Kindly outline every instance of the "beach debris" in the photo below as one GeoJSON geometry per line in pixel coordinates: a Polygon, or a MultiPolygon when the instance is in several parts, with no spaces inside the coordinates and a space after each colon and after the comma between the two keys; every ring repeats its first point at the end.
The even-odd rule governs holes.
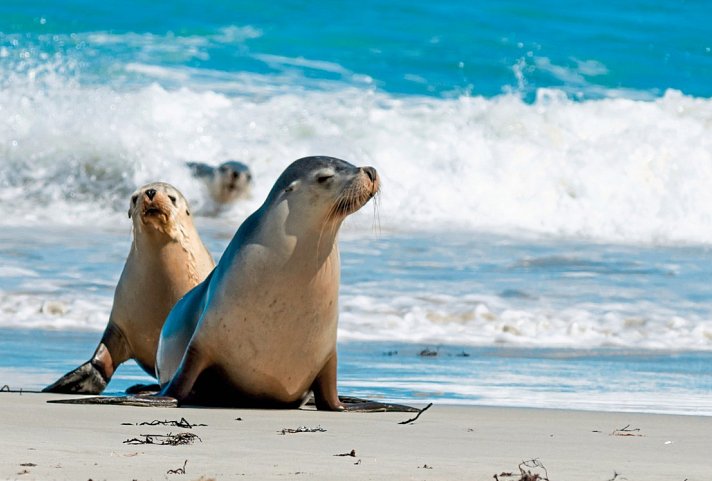
{"type": "Polygon", "coordinates": [[[21,475],[30,474],[30,471],[26,469],[23,469],[23,470],[17,473],[17,475],[21,475]]]}
{"type": "Polygon", "coordinates": [[[139,455],[140,454],[139,452],[123,453],[118,453],[114,451],[112,451],[111,454],[112,457],[135,457],[139,455]]]}
{"type": "Polygon", "coordinates": [[[186,474],[186,470],[187,460],[185,460],[183,466],[179,468],[173,469],[169,469],[166,474],[186,474]]]}
{"type": "Polygon", "coordinates": [[[610,435],[613,436],[636,437],[640,437],[644,436],[640,433],[640,428],[631,428],[629,424],[624,427],[619,429],[614,430],[610,435]]]}
{"type": "Polygon", "coordinates": [[[236,418],[235,417],[235,421],[242,421],[244,420],[240,417],[236,418]]]}
{"type": "Polygon", "coordinates": [[[356,457],[356,453],[355,449],[352,449],[350,452],[346,453],[336,454],[332,456],[339,457],[344,457],[348,456],[352,457],[356,457]]]}
{"type": "Polygon", "coordinates": [[[355,465],[360,465],[362,462],[362,460],[360,459],[353,464],[355,465]]]}
{"type": "Polygon", "coordinates": [[[545,481],[549,481],[548,472],[546,468],[537,457],[533,459],[524,461],[518,465],[521,475],[520,481],[537,481],[541,480],[545,481]],[[530,469],[525,472],[524,468],[529,468],[540,469],[544,471],[544,476],[538,473],[532,473],[530,469]]]}
{"type": "MultiPolygon", "coordinates": [[[[614,481],[619,479],[619,475],[621,480],[627,480],[627,478],[621,476],[621,474],[615,471],[613,477],[608,480],[609,481],[614,481]]],[[[686,479],[685,481],[687,481],[686,479]]]]}
{"type": "Polygon", "coordinates": [[[493,477],[496,481],[499,481],[500,477],[504,478],[508,477],[512,477],[515,475],[511,472],[502,472],[498,475],[499,474],[494,474],[493,477]]]}
{"type": "Polygon", "coordinates": [[[422,465],[424,466],[418,466],[418,469],[433,469],[433,467],[426,464],[422,465]]]}
{"type": "MultiPolygon", "coordinates": [[[[135,423],[135,425],[140,426],[155,426],[159,425],[189,429],[200,426],[208,426],[205,424],[192,424],[183,417],[179,421],[169,420],[160,420],[146,421],[138,423],[135,423]]],[[[130,423],[122,423],[122,425],[133,425],[130,423]]]]}
{"type": "Polygon", "coordinates": [[[470,357],[470,354],[466,352],[463,349],[463,351],[455,355],[455,357],[470,357]]]}
{"type": "Polygon", "coordinates": [[[132,438],[126,440],[122,443],[131,445],[142,444],[171,445],[171,446],[193,444],[196,439],[201,442],[203,441],[196,435],[192,433],[183,432],[175,434],[170,433],[166,435],[154,434],[140,434],[144,439],[132,438]]]}
{"type": "Polygon", "coordinates": [[[37,465],[37,464],[29,462],[30,463],[21,463],[20,466],[25,467],[36,467],[37,465]]]}
{"type": "Polygon", "coordinates": [[[396,350],[391,350],[383,353],[384,356],[389,356],[389,357],[398,355],[398,351],[396,350]]]}
{"type": "Polygon", "coordinates": [[[520,477],[515,481],[549,481],[547,469],[538,458],[535,458],[530,460],[522,461],[518,466],[520,473],[516,474],[512,472],[501,472],[499,475],[494,473],[493,478],[497,481],[502,481],[508,478],[514,478],[516,475],[520,477]],[[536,469],[543,470],[543,474],[535,472],[533,474],[531,469],[536,469]],[[525,468],[531,468],[526,470],[525,468]]]}
{"type": "Polygon", "coordinates": [[[418,411],[418,412],[415,417],[412,418],[405,421],[400,422],[397,424],[403,424],[401,425],[407,424],[411,424],[415,422],[422,414],[424,412],[428,409],[434,404],[430,402],[427,406],[418,411]]]}
{"type": "Polygon", "coordinates": [[[326,430],[320,426],[314,428],[310,428],[305,426],[301,426],[295,429],[291,428],[284,428],[280,431],[277,432],[282,435],[298,433],[326,432],[326,430]]]}
{"type": "Polygon", "coordinates": [[[21,395],[24,393],[32,393],[36,394],[41,392],[42,391],[30,390],[26,390],[22,388],[18,389],[18,390],[10,388],[10,386],[6,384],[1,387],[0,388],[0,392],[14,393],[18,393],[21,395]]]}
{"type": "Polygon", "coordinates": [[[429,349],[430,348],[426,348],[419,352],[419,356],[424,357],[436,357],[438,354],[437,350],[434,351],[429,349]]]}

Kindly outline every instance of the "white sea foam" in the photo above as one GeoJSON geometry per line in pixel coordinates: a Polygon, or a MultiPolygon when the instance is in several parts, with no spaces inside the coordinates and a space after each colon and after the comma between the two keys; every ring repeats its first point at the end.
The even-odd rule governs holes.
{"type": "MultiPolygon", "coordinates": [[[[708,135],[712,118],[712,100],[688,97],[674,90],[653,101],[614,99],[574,102],[558,91],[540,90],[534,104],[527,104],[514,94],[490,99],[470,97],[451,99],[400,97],[356,88],[288,93],[257,82],[247,87],[251,95],[228,95],[198,88],[166,89],[156,84],[125,91],[104,87],[88,87],[55,79],[57,84],[45,80],[39,85],[15,83],[0,92],[0,163],[0,206],[8,223],[30,223],[50,219],[60,222],[114,222],[108,213],[122,213],[127,194],[139,184],[159,179],[174,183],[198,204],[204,195],[183,164],[189,160],[217,163],[233,157],[250,163],[256,178],[254,196],[233,214],[240,218],[258,205],[282,169],[291,161],[305,155],[326,154],[377,167],[384,181],[379,213],[382,230],[468,229],[521,232],[635,242],[709,242],[712,237],[712,189],[712,136],[708,135]],[[23,210],[12,208],[20,195],[24,200],[23,210]]],[[[131,64],[131,68],[163,76],[170,74],[165,70],[131,64]]]]}
{"type": "Polygon", "coordinates": [[[602,303],[586,303],[569,307],[549,307],[545,303],[526,309],[519,308],[500,299],[484,296],[410,296],[405,295],[393,297],[342,296],[339,335],[341,340],[371,340],[398,339],[404,342],[459,345],[497,345],[535,347],[572,347],[588,349],[599,347],[712,350],[712,321],[707,317],[687,313],[686,317],[657,305],[643,302],[626,304],[602,303]]]}
{"type": "MultiPolygon", "coordinates": [[[[339,339],[343,341],[355,340],[364,341],[396,340],[403,342],[437,345],[504,346],[590,349],[604,347],[668,350],[712,350],[712,322],[709,318],[687,313],[685,317],[657,306],[644,303],[627,305],[593,304],[557,309],[539,306],[528,309],[519,309],[498,299],[484,296],[440,296],[436,299],[421,295],[399,296],[384,292],[381,297],[342,294],[339,330],[339,339]]],[[[101,331],[106,325],[111,306],[111,297],[85,293],[56,293],[37,294],[0,293],[0,327],[84,330],[101,331]]]]}

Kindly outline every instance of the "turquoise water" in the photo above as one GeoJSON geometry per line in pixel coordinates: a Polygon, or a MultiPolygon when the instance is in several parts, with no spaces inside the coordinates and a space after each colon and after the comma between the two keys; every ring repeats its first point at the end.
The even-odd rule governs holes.
{"type": "MultiPolygon", "coordinates": [[[[340,342],[339,388],[342,395],[412,402],[554,408],[712,415],[708,392],[712,389],[712,352],[620,351],[603,349],[584,351],[545,349],[519,349],[449,345],[440,347],[388,342],[340,342]]],[[[98,342],[99,334],[85,332],[0,329],[5,357],[0,357],[0,377],[13,389],[31,390],[40,388],[59,371],[63,373],[86,361],[88,347],[98,342]],[[22,358],[29,366],[18,367],[12,358],[22,358]],[[27,345],[35,347],[28,352],[27,345]]],[[[131,385],[155,382],[131,360],[119,369],[105,392],[118,395],[131,385]]]]}
{"type": "MultiPolygon", "coordinates": [[[[130,244],[130,224],[124,215],[130,193],[139,185],[160,179],[176,185],[196,208],[199,232],[217,258],[242,220],[258,206],[285,165],[304,155],[325,154],[378,168],[384,186],[377,206],[367,206],[343,227],[340,338],[342,389],[355,395],[454,402],[712,414],[709,360],[712,344],[711,238],[712,172],[712,6],[707,2],[608,2],[572,7],[568,2],[233,2],[6,2],[0,3],[0,382],[37,389],[89,355],[108,317],[114,288],[130,244]],[[187,160],[217,164],[230,157],[249,164],[255,180],[252,196],[215,218],[207,217],[205,189],[189,175],[187,160]],[[443,354],[431,359],[417,355],[426,347],[443,354]]],[[[132,365],[121,369],[111,388],[117,391],[145,375],[132,365]]]]}
{"type": "Polygon", "coordinates": [[[74,0],[63,2],[4,2],[0,8],[2,43],[9,48],[16,39],[21,47],[71,59],[80,78],[100,84],[128,81],[134,85],[152,80],[126,74],[125,65],[133,62],[157,65],[170,69],[191,69],[194,82],[204,77],[249,73],[284,78],[291,83],[310,85],[315,80],[343,82],[399,94],[446,96],[466,94],[494,96],[512,88],[532,100],[538,88],[561,88],[581,98],[596,98],[620,90],[654,97],[672,88],[697,97],[709,97],[712,56],[709,29],[712,7],[706,1],[644,1],[626,2],[604,1],[578,7],[564,1],[467,1],[349,2],[340,1],[320,2],[280,1],[267,4],[241,1],[111,2],[97,6],[96,2],[74,0]]]}

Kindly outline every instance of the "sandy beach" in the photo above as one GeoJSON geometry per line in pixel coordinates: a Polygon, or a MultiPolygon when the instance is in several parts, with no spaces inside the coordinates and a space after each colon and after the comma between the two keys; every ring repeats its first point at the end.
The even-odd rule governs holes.
{"type": "Polygon", "coordinates": [[[414,416],[400,413],[329,413],[306,410],[285,411],[183,408],[179,409],[57,404],[45,402],[62,396],[27,393],[1,393],[0,402],[3,435],[0,439],[0,479],[14,480],[226,480],[230,479],[389,480],[495,480],[521,480],[520,468],[552,481],[597,480],[708,480],[712,474],[710,451],[712,417],[435,405],[410,424],[398,424],[414,416]],[[171,440],[188,444],[160,444],[171,440]],[[169,423],[183,420],[180,427],[169,423]]]}

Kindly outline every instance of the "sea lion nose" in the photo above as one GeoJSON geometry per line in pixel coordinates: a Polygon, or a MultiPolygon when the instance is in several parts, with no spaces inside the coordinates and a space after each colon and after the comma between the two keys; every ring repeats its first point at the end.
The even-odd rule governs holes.
{"type": "Polygon", "coordinates": [[[371,167],[363,167],[362,170],[367,174],[369,178],[372,182],[376,180],[377,176],[377,172],[375,168],[371,167]]]}
{"type": "Polygon", "coordinates": [[[156,193],[156,190],[154,189],[147,189],[145,193],[149,200],[153,200],[154,197],[156,193]]]}

